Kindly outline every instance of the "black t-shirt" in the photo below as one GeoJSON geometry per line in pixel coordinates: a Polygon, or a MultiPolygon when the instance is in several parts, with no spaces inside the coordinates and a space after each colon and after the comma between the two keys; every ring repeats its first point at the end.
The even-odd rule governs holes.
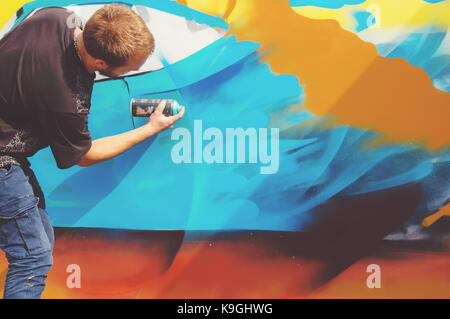
{"type": "Polygon", "coordinates": [[[68,18],[73,13],[63,8],[52,7],[39,10],[32,16],[23,21],[0,40],[0,167],[8,164],[29,165],[27,158],[33,155],[40,149],[50,146],[58,167],[63,169],[68,168],[78,163],[91,146],[91,138],[88,128],[88,116],[95,73],[88,73],[81,61],[75,46],[73,17],[68,24],[68,18]]]}

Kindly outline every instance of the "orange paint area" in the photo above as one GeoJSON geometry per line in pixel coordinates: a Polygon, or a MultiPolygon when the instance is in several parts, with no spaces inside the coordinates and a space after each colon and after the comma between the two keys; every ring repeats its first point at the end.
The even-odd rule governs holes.
{"type": "Polygon", "coordinates": [[[450,203],[449,203],[443,207],[437,212],[427,217],[422,221],[422,225],[426,227],[428,227],[435,223],[437,221],[442,217],[446,216],[450,216],[450,203]]]}
{"type": "Polygon", "coordinates": [[[279,74],[294,74],[305,88],[306,98],[304,106],[317,115],[322,116],[331,116],[335,122],[377,131],[382,133],[390,140],[398,142],[415,142],[436,149],[450,144],[448,121],[450,117],[450,94],[435,88],[427,74],[421,68],[412,66],[403,58],[384,58],[378,54],[375,45],[363,41],[357,35],[343,29],[333,20],[315,20],[297,14],[289,5],[289,1],[257,0],[242,0],[237,2],[227,20],[231,24],[227,35],[236,35],[239,40],[253,41],[261,44],[262,60],[270,65],[272,71],[279,74]]]}

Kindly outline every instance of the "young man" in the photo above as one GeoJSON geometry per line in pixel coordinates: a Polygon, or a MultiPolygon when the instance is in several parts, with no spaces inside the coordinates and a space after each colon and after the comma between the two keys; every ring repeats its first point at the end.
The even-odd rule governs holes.
{"type": "Polygon", "coordinates": [[[108,76],[114,77],[140,68],[154,50],[154,39],[141,17],[125,5],[111,4],[95,12],[81,31],[82,26],[73,27],[68,21],[73,21],[72,13],[63,8],[52,7],[40,10],[17,26],[0,40],[0,246],[5,252],[9,265],[4,292],[4,298],[40,298],[45,286],[45,280],[53,262],[52,253],[54,238],[53,229],[45,208],[44,196],[27,159],[40,149],[50,146],[58,167],[64,169],[74,165],[87,166],[113,158],[153,135],[169,128],[184,115],[184,108],[177,116],[167,117],[161,113],[165,106],[162,102],[145,126],[120,134],[92,141],[87,124],[91,95],[96,71],[108,76]]]}

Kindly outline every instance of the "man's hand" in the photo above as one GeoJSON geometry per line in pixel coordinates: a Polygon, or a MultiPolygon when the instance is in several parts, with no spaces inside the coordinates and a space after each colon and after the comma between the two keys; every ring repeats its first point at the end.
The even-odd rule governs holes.
{"type": "Polygon", "coordinates": [[[163,112],[166,105],[166,100],[162,100],[158,106],[155,110],[151,115],[147,124],[146,125],[150,126],[155,135],[169,128],[172,128],[174,123],[178,120],[183,117],[185,110],[183,106],[181,112],[173,116],[166,116],[163,112]]]}
{"type": "Polygon", "coordinates": [[[162,101],[150,117],[148,123],[140,127],[130,131],[117,135],[102,138],[92,141],[92,145],[90,149],[78,164],[80,166],[89,166],[112,158],[122,153],[137,144],[160,132],[173,127],[173,124],[183,116],[185,111],[184,106],[179,114],[172,116],[167,116],[162,113],[165,107],[166,102],[162,101]]]}

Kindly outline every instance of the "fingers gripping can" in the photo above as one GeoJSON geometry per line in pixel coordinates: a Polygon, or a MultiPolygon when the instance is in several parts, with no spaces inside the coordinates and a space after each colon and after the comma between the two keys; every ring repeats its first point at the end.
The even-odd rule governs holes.
{"type": "MultiPolygon", "coordinates": [[[[164,99],[132,99],[130,105],[132,116],[137,117],[147,117],[151,115],[156,109],[160,103],[164,99]]],[[[169,99],[165,99],[166,103],[163,113],[168,116],[172,116],[177,114],[181,111],[182,107],[178,103],[177,101],[169,99]]]]}

